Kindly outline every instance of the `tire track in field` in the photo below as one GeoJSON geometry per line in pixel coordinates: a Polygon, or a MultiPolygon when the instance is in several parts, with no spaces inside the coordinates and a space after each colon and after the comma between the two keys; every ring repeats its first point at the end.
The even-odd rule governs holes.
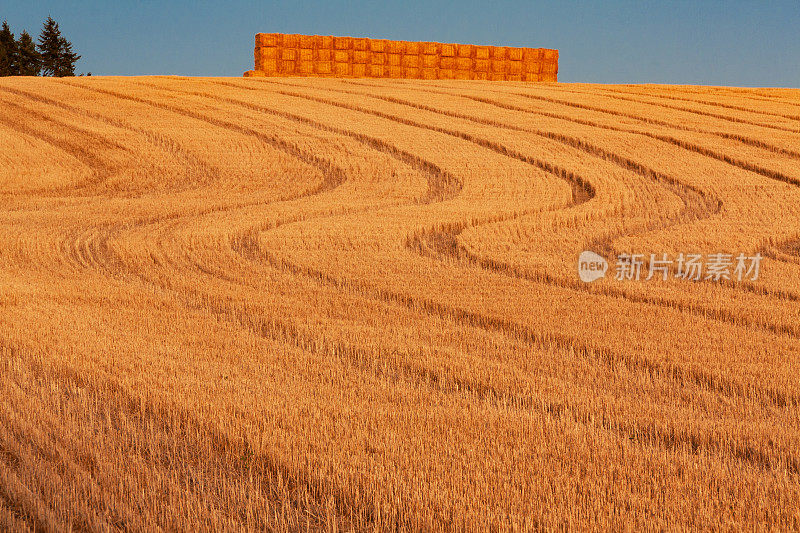
{"type": "Polygon", "coordinates": [[[106,166],[100,158],[94,154],[104,148],[116,150],[127,151],[124,147],[118,145],[101,136],[96,135],[85,130],[71,126],[37,111],[28,109],[14,102],[0,99],[7,109],[13,108],[19,112],[50,125],[50,130],[60,131],[75,136],[75,141],[63,140],[0,114],[0,123],[12,130],[39,140],[53,147],[78,161],[92,172],[94,176],[86,179],[74,186],[35,189],[27,194],[63,194],[74,190],[79,191],[89,189],[108,180],[118,169],[106,166]]]}
{"type": "MultiPolygon", "coordinates": [[[[681,214],[669,221],[645,227],[643,231],[649,231],[666,227],[690,220],[700,220],[708,218],[721,211],[722,203],[719,198],[713,197],[701,189],[683,183],[669,175],[654,170],[642,164],[609,151],[580,139],[555,132],[524,128],[460,113],[446,111],[402,99],[342,89],[324,89],[328,91],[369,97],[479,124],[535,135],[558,142],[568,147],[580,150],[590,155],[613,163],[626,171],[630,171],[671,191],[682,200],[685,206],[681,214]]],[[[282,90],[275,90],[281,94],[306,99],[378,116],[406,124],[463,138],[468,134],[435,126],[417,123],[401,117],[378,112],[359,106],[345,104],[328,99],[282,90]]],[[[509,152],[505,147],[484,139],[483,143],[496,144],[496,150],[505,155],[509,152]]],[[[242,87],[235,84],[215,81],[211,83],[242,87]]],[[[285,84],[267,81],[281,86],[285,84]]],[[[251,90],[258,90],[251,87],[245,87],[251,90]]]]}
{"type": "MultiPolygon", "coordinates": [[[[744,449],[734,454],[735,457],[752,462],[758,466],[765,468],[771,463],[771,459],[764,457],[758,458],[757,450],[753,449],[744,449]]],[[[687,443],[694,442],[691,447],[696,450],[704,448],[696,443],[698,436],[690,437],[684,442],[672,436],[668,436],[653,434],[649,438],[664,443],[677,442],[676,446],[681,446],[687,443]]],[[[308,275],[308,272],[303,272],[303,268],[292,264],[273,256],[271,262],[278,268],[287,269],[294,272],[299,272],[308,275]]],[[[240,245],[245,251],[246,256],[248,250],[252,252],[259,249],[257,242],[255,242],[255,234],[250,234],[249,238],[254,240],[248,243],[248,239],[247,235],[241,237],[240,245]]],[[[428,165],[422,165],[421,170],[428,172],[434,172],[439,168],[434,165],[430,164],[428,165]]],[[[317,273],[325,278],[329,282],[334,281],[338,286],[341,282],[321,272],[317,273]]],[[[450,181],[449,179],[429,179],[429,183],[434,184],[450,181]]],[[[562,349],[568,346],[571,348],[575,348],[575,343],[568,339],[565,344],[561,344],[562,349]]],[[[396,295],[392,300],[401,302],[410,297],[401,295],[396,295]]],[[[472,315],[472,321],[481,322],[485,318],[478,315],[472,315]]],[[[443,317],[447,316],[447,311],[441,312],[445,309],[441,306],[436,314],[443,317]]],[[[684,380],[681,373],[672,373],[673,377],[679,379],[681,383],[684,380]]],[[[422,308],[433,309],[437,309],[437,304],[432,305],[428,303],[422,308]]],[[[256,260],[261,256],[256,252],[250,257],[256,260]]],[[[454,315],[462,318],[471,316],[457,313],[454,315]]],[[[613,360],[614,355],[609,353],[605,354],[607,358],[613,360]]],[[[286,326],[282,327],[277,327],[278,330],[286,331],[286,326]]],[[[441,194],[439,193],[431,195],[430,193],[427,197],[438,196],[441,194]]],[[[274,324],[266,329],[277,329],[274,324]]],[[[523,336],[518,338],[526,340],[531,340],[523,336]]],[[[207,302],[202,308],[207,308],[209,304],[207,302]]],[[[352,286],[352,282],[345,282],[347,285],[352,286]]],[[[540,346],[547,346],[543,342],[540,346]]],[[[411,307],[414,308],[415,304],[412,303],[411,307]]],[[[244,316],[250,317],[246,312],[244,316]]],[[[624,433],[629,438],[630,434],[624,433]]],[[[262,327],[262,335],[265,334],[262,327]]],[[[637,428],[640,432],[643,428],[637,428]]],[[[475,326],[482,327],[476,323],[475,326]]],[[[223,314],[230,315],[230,313],[224,313],[223,314]]],[[[477,386],[473,384],[473,389],[477,386]]],[[[302,348],[303,342],[300,343],[302,348]]]]}
{"type": "MultiPolygon", "coordinates": [[[[124,268],[122,260],[111,254],[109,242],[114,236],[116,232],[145,224],[150,224],[182,218],[181,213],[158,217],[143,217],[133,222],[117,223],[93,227],[82,231],[74,230],[60,243],[61,254],[81,269],[100,269],[110,273],[124,268]]],[[[250,130],[259,140],[321,171],[323,178],[321,183],[297,195],[290,195],[276,198],[270,201],[241,202],[232,206],[206,208],[193,213],[198,216],[222,210],[244,208],[258,205],[281,202],[319,194],[335,188],[344,183],[346,177],[344,171],[330,162],[303,151],[297,146],[280,139],[273,139],[255,130],[250,130]]],[[[218,121],[211,122],[193,115],[193,118],[219,126],[218,121]]],[[[87,90],[93,89],[63,81],[66,84],[87,90]]],[[[136,98],[121,94],[117,97],[136,100],[136,98]]],[[[237,126],[236,130],[240,131],[248,129],[237,126]]],[[[165,109],[170,106],[160,106],[165,109]]],[[[64,107],[72,107],[65,104],[64,107]]]]}
{"type": "MultiPolygon", "coordinates": [[[[442,91],[432,91],[428,89],[421,89],[414,87],[415,90],[453,96],[458,96],[511,110],[557,118],[581,124],[610,130],[652,136],[646,132],[641,132],[597,124],[589,121],[543,112],[536,111],[502,103],[497,101],[442,91]]],[[[739,289],[763,296],[788,301],[800,301],[800,295],[787,291],[770,289],[750,283],[743,283],[736,285],[729,283],[721,283],[732,289],[739,289]]],[[[762,328],[769,332],[781,335],[800,336],[800,327],[773,324],[766,322],[755,322],[751,320],[747,320],[748,325],[762,328]]],[[[709,309],[703,309],[697,306],[691,306],[693,310],[686,309],[687,311],[717,320],[733,322],[737,323],[744,319],[733,314],[721,310],[709,309]]],[[[478,260],[485,263],[488,268],[514,272],[519,270],[512,266],[504,265],[490,259],[477,258],[466,250],[460,251],[450,246],[441,249],[450,254],[457,254],[472,260],[478,260]]],[[[609,238],[592,244],[600,249],[610,249],[609,238]]],[[[348,80],[351,84],[374,88],[379,86],[348,80]]],[[[719,212],[722,206],[721,201],[715,198],[717,206],[713,208],[715,212],[719,212]]],[[[539,279],[550,279],[539,275],[529,275],[532,281],[539,279]]],[[[451,232],[461,233],[466,227],[451,228],[451,232]]],[[[442,236],[444,240],[452,242],[451,238],[442,236]]],[[[402,103],[401,99],[391,99],[397,103],[402,103]]],[[[797,183],[788,182],[791,184],[800,186],[800,179],[797,183]]],[[[695,189],[698,193],[705,195],[704,191],[695,189]]],[[[786,261],[778,256],[774,256],[777,260],[786,261]]],[[[793,180],[793,178],[786,178],[778,181],[793,180]]],[[[500,122],[497,127],[505,127],[500,122]]],[[[451,114],[460,118],[460,114],[451,114]]],[[[659,225],[655,225],[652,229],[657,229],[659,225]]],[[[584,286],[578,290],[587,290],[584,286]]],[[[434,107],[428,109],[436,112],[434,107]]],[[[699,155],[705,155],[701,150],[699,155]]],[[[635,166],[639,163],[632,162],[635,166]]],[[[411,104],[417,108],[417,104],[411,104]]],[[[687,148],[678,144],[682,148],[687,148]]]]}
{"type": "MultiPolygon", "coordinates": [[[[649,436],[654,440],[664,442],[662,443],[667,443],[672,441],[671,437],[660,436],[656,435],[649,436]]],[[[751,450],[749,451],[743,451],[737,455],[743,457],[756,457],[755,451],[751,450]]],[[[426,170],[430,172],[433,169],[439,168],[432,165],[422,165],[419,169],[424,171],[426,170]]],[[[452,181],[452,177],[447,179],[436,179],[430,180],[433,184],[445,182],[452,181]]],[[[440,196],[442,194],[440,193],[426,195],[429,197],[434,196],[432,197],[440,196]]],[[[418,162],[415,160],[410,161],[404,161],[407,163],[413,164],[418,162]]],[[[246,238],[243,241],[244,248],[247,249],[246,238]]],[[[258,245],[253,243],[248,247],[251,248],[258,245]]],[[[769,460],[762,458],[761,464],[766,462],[764,462],[769,460]]],[[[299,346],[303,347],[305,343],[301,342],[299,346]]],[[[627,437],[630,438],[630,434],[626,434],[627,437]]],[[[472,389],[476,388],[473,384],[472,389]]],[[[261,333],[263,336],[263,327],[261,333]]],[[[640,431],[643,429],[639,428],[637,429],[640,431]]],[[[696,445],[694,449],[698,449],[696,445]]],[[[276,327],[273,323],[273,328],[276,327]]],[[[590,415],[584,415],[587,416],[592,416],[590,415]]],[[[694,438],[696,441],[697,437],[694,438]]],[[[680,439],[677,440],[680,442],[680,439]]],[[[306,348],[309,346],[305,346],[306,348]]]]}
{"type": "MultiPolygon", "coordinates": [[[[173,138],[147,129],[136,127],[127,122],[69,104],[62,101],[49,98],[25,90],[0,86],[0,90],[11,93],[29,100],[65,110],[76,115],[82,116],[143,136],[145,140],[154,146],[170,153],[182,161],[178,168],[188,169],[186,179],[191,182],[208,183],[220,180],[221,173],[219,169],[200,160],[173,138]]],[[[193,186],[188,185],[183,189],[174,186],[168,190],[175,191],[185,190],[193,186]]]]}
{"type": "MultiPolygon", "coordinates": [[[[676,86],[681,91],[685,93],[703,95],[715,94],[719,95],[734,96],[738,98],[756,100],[754,101],[769,102],[775,104],[788,105],[796,107],[800,107],[800,101],[796,100],[788,99],[784,96],[756,91],[753,89],[745,89],[747,93],[732,87],[710,87],[705,90],[691,90],[685,86],[676,86]]],[[[622,85],[625,87],[638,88],[638,85],[622,85]]],[[[657,89],[662,89],[663,87],[656,86],[657,89]]]]}
{"type": "MultiPolygon", "coordinates": [[[[694,103],[756,114],[788,119],[791,120],[800,121],[800,115],[792,115],[754,109],[732,104],[728,104],[711,100],[696,99],[665,94],[661,93],[646,93],[635,91],[628,91],[603,87],[599,89],[606,93],[642,96],[694,103]]],[[[577,89],[563,89],[567,92],[582,94],[586,95],[591,93],[577,89]]]]}
{"type": "MultiPolygon", "coordinates": [[[[652,102],[645,100],[636,98],[613,95],[602,95],[612,99],[641,103],[675,111],[680,111],[739,124],[744,124],[759,127],[800,134],[800,129],[795,129],[774,124],[767,124],[716,113],[694,109],[687,107],[672,105],[665,103],[652,102]]],[[[551,97],[526,93],[513,93],[509,92],[508,94],[570,106],[590,110],[614,114],[618,114],[630,118],[635,118],[637,115],[628,115],[622,112],[618,112],[594,106],[572,102],[551,97]]],[[[579,92],[577,91],[567,91],[570,92],[579,92]]]]}
{"type": "MultiPolygon", "coordinates": [[[[718,437],[704,435],[681,428],[672,428],[668,431],[646,424],[608,417],[567,399],[560,401],[549,400],[538,395],[523,394],[502,390],[478,380],[449,375],[445,377],[422,364],[404,361],[410,359],[411,353],[394,349],[380,349],[378,353],[341,341],[330,341],[323,336],[306,333],[292,321],[273,317],[266,319],[260,317],[264,314],[252,310],[246,311],[196,293],[199,303],[195,309],[210,310],[214,315],[236,322],[241,327],[265,339],[291,344],[301,349],[336,360],[351,368],[397,384],[406,383],[418,388],[424,387],[449,396],[471,397],[496,407],[530,412],[603,430],[624,441],[633,441],[644,447],[654,447],[676,453],[687,451],[695,455],[713,453],[728,457],[767,472],[784,468],[790,475],[800,474],[800,460],[789,451],[778,451],[774,457],[760,449],[755,442],[730,443],[718,437]]],[[[686,382],[675,380],[675,386],[684,387],[686,382]]],[[[246,248],[251,251],[257,245],[253,243],[246,248]]],[[[258,260],[259,255],[251,255],[252,260],[258,260]]]]}
{"type": "MultiPolygon", "coordinates": [[[[620,117],[632,119],[644,123],[680,130],[716,136],[724,139],[736,141],[746,145],[794,158],[800,160],[800,152],[767,143],[761,140],[738,134],[707,130],[668,122],[638,115],[565,101],[552,100],[552,102],[620,117]]],[[[628,130],[614,126],[604,125],[584,119],[579,119],[559,114],[519,107],[490,99],[446,91],[436,91],[412,87],[416,90],[452,96],[458,96],[468,99],[489,104],[501,104],[497,107],[520,110],[525,112],[573,122],[594,127],[645,135],[667,142],[676,144],[670,136],[655,137],[651,132],[635,130],[628,130]]],[[[494,90],[498,95],[513,96],[518,96],[530,99],[548,99],[544,97],[540,97],[522,93],[494,90]]],[[[702,151],[701,155],[709,155],[704,152],[715,153],[701,146],[675,139],[679,143],[695,147],[699,147],[702,151]]],[[[430,84],[426,87],[436,87],[453,90],[452,86],[430,84]]],[[[379,85],[370,85],[348,80],[352,84],[376,87],[379,85]]],[[[725,162],[731,162],[719,158],[727,156],[717,154],[721,157],[714,157],[725,162]]],[[[766,172],[781,173],[766,168],[766,172]]],[[[735,160],[742,164],[748,164],[740,160],[735,160]]],[[[690,149],[679,144],[680,147],[690,149]]]]}
{"type": "MultiPolygon", "coordinates": [[[[235,105],[262,113],[266,113],[299,123],[324,131],[349,137],[363,145],[374,150],[388,155],[417,170],[430,171],[429,174],[443,182],[430,185],[422,203],[428,203],[439,202],[455,198],[460,192],[463,185],[458,178],[449,173],[441,171],[438,166],[417,156],[380,139],[342,128],[323,124],[303,116],[234,99],[227,98],[203,92],[168,88],[143,82],[133,82],[138,85],[170,92],[202,97],[213,100],[235,105]]],[[[258,134],[257,129],[252,131],[258,134]]]]}
{"type": "MultiPolygon", "coordinates": [[[[765,456],[759,456],[755,448],[742,448],[733,454],[737,458],[759,465],[763,468],[767,468],[772,460],[765,456]]],[[[689,437],[684,441],[680,439],[675,440],[674,436],[653,434],[652,431],[648,438],[659,441],[667,445],[671,443],[678,447],[685,445],[686,443],[693,442],[692,447],[696,451],[704,447],[697,444],[698,440],[702,437],[695,436],[689,437]]],[[[648,433],[640,427],[635,430],[639,431],[638,435],[644,434],[648,433]]],[[[430,184],[448,180],[435,180],[429,180],[430,184]]],[[[430,166],[423,166],[423,169],[432,170],[430,166]]],[[[625,436],[631,439],[631,435],[626,433],[625,436]]],[[[250,245],[250,248],[258,245],[254,243],[250,245]]],[[[270,328],[274,329],[277,327],[273,324],[270,328]]],[[[427,196],[439,196],[430,194],[427,196]]],[[[315,351],[319,351],[318,345],[315,351]]],[[[478,385],[472,385],[473,389],[478,385]]],[[[243,243],[246,249],[248,246],[243,243]]],[[[264,333],[262,327],[262,335],[264,333]]],[[[464,383],[465,387],[468,384],[464,383]]]]}
{"type": "MultiPolygon", "coordinates": [[[[800,178],[789,176],[779,171],[765,168],[672,136],[640,130],[601,124],[594,121],[570,116],[527,108],[505,103],[489,98],[480,97],[454,92],[414,88],[418,90],[438,94],[460,97],[504,109],[532,114],[606,130],[643,136],[658,140],[718,161],[779,181],[800,187],[800,178]]],[[[631,119],[650,124],[717,136],[790,157],[800,159],[800,152],[789,150],[736,134],[730,134],[694,129],[621,112],[574,103],[563,102],[565,105],[631,119]]],[[[519,93],[500,93],[532,99],[548,99],[519,93]]],[[[563,103],[554,99],[551,103],[563,103]]]]}
{"type": "MultiPolygon", "coordinates": [[[[323,184],[314,191],[309,192],[308,197],[337,187],[346,180],[344,171],[325,160],[327,164],[322,164],[320,159],[312,154],[307,154],[294,145],[290,145],[284,141],[278,140],[275,145],[287,148],[285,153],[304,162],[316,162],[327,178],[323,184]],[[295,146],[290,150],[288,146],[295,146]]],[[[400,151],[388,144],[374,139],[378,144],[365,141],[370,147],[397,157],[418,169],[427,169],[428,163],[413,155],[400,151]]],[[[460,188],[453,190],[454,179],[446,179],[431,185],[432,190],[420,201],[427,202],[435,201],[438,197],[457,194],[460,188]]],[[[149,279],[142,273],[134,271],[132,274],[140,278],[144,283],[158,286],[173,293],[191,309],[191,303],[186,300],[186,287],[182,291],[163,283],[149,279]]],[[[303,473],[281,471],[284,479],[299,480],[294,482],[305,487],[307,492],[320,497],[324,494],[317,489],[315,484],[303,479],[303,473]]],[[[346,502],[346,508],[371,508],[369,503],[355,501],[353,495],[345,492],[344,488],[336,487],[334,493],[338,494],[337,500],[346,502]]],[[[114,97],[132,99],[142,104],[165,108],[173,108],[145,99],[96,88],[92,89],[114,97]]],[[[182,113],[180,108],[168,109],[183,114],[189,113],[193,118],[223,127],[226,122],[211,118],[195,112],[182,113]]],[[[105,245],[103,254],[109,257],[112,264],[124,265],[122,258],[116,257],[112,250],[105,245]]],[[[233,130],[242,132],[249,131],[254,137],[261,138],[265,136],[260,132],[229,123],[233,130]]],[[[324,507],[325,501],[316,501],[320,508],[324,507]]],[[[374,516],[376,511],[367,511],[374,516]]],[[[238,240],[235,235],[231,241],[238,240]]],[[[201,267],[197,270],[204,271],[201,267]]]]}
{"type": "MultiPolygon", "coordinates": [[[[64,384],[66,389],[82,391],[85,401],[91,405],[102,405],[109,418],[108,427],[113,431],[125,432],[126,427],[144,428],[149,434],[142,439],[128,433],[126,438],[110,440],[127,448],[127,453],[141,458],[149,465],[170,472],[178,465],[184,466],[181,472],[185,482],[180,486],[197,498],[201,496],[197,489],[198,472],[206,485],[217,485],[221,491],[227,481],[246,484],[253,474],[271,482],[284,481],[287,491],[303,497],[303,483],[288,466],[263,454],[255,454],[247,440],[235,440],[185,410],[142,401],[106,375],[94,376],[92,380],[65,365],[57,369],[46,368],[43,362],[34,357],[23,357],[13,344],[0,339],[0,351],[5,351],[6,360],[15,360],[18,366],[21,362],[42,383],[53,381],[64,384]],[[174,437],[176,430],[193,437],[180,440],[181,446],[175,446],[178,439],[174,437]],[[204,446],[195,439],[199,435],[210,441],[210,445],[204,446]],[[209,465],[220,465],[217,472],[209,472],[209,465]],[[153,438],[158,440],[154,452],[150,445],[153,438]],[[215,451],[214,458],[208,456],[208,449],[215,451]],[[158,453],[160,446],[172,448],[158,453]]],[[[104,490],[102,499],[111,498],[112,505],[108,506],[101,500],[95,508],[101,509],[110,515],[105,527],[114,526],[118,531],[140,531],[144,526],[138,514],[124,501],[104,490]]],[[[326,504],[311,493],[310,499],[299,497],[287,502],[276,498],[269,503],[298,506],[312,517],[320,515],[326,504]]],[[[55,437],[65,451],[77,452],[63,439],[55,437]]],[[[56,460],[56,465],[69,460],[69,456],[63,453],[56,460]]],[[[98,491],[103,489],[91,475],[82,478],[93,482],[98,491]]],[[[243,513],[225,515],[238,522],[243,513]]],[[[322,494],[322,483],[309,483],[322,494]]],[[[313,472],[302,474],[312,480],[313,472]]],[[[272,493],[261,497],[276,496],[272,493]]],[[[30,442],[35,446],[42,447],[35,442],[30,442]]],[[[0,483],[0,497],[3,488],[0,483]]]]}
{"type": "MultiPolygon", "coordinates": [[[[277,268],[285,269],[297,274],[301,274],[314,278],[323,283],[333,285],[342,290],[346,290],[354,286],[352,282],[343,282],[321,271],[299,266],[274,256],[268,258],[269,262],[277,268]]],[[[481,323],[482,319],[486,317],[458,309],[451,309],[431,301],[425,301],[422,309],[431,310],[441,316],[445,316],[452,311],[454,316],[468,318],[476,325],[481,323]]],[[[415,304],[413,298],[408,296],[378,289],[378,293],[382,299],[412,307],[420,307],[415,304]]],[[[792,405],[797,405],[799,399],[776,390],[770,390],[767,395],[779,406],[792,405]]],[[[690,379],[700,386],[712,387],[721,379],[698,371],[691,371],[699,373],[690,379]]],[[[649,361],[641,361],[633,362],[625,360],[627,365],[653,372],[664,373],[664,369],[649,361]]],[[[232,104],[269,113],[276,110],[228,98],[222,100],[232,104]]],[[[732,385],[723,380],[719,390],[736,390],[738,395],[743,395],[746,388],[741,385],[732,385]]],[[[572,337],[558,337],[561,342],[556,344],[561,347],[570,348],[581,343],[572,337]]],[[[436,165],[429,163],[419,168],[428,172],[443,172],[436,165]]],[[[548,346],[548,337],[540,338],[528,331],[540,346],[548,346]]],[[[196,94],[196,91],[187,91],[193,95],[220,99],[218,96],[205,93],[196,94]]],[[[613,360],[614,354],[610,352],[601,355],[600,360],[613,360]]],[[[504,323],[498,330],[514,331],[514,327],[504,323]]],[[[300,117],[301,122],[306,124],[315,123],[311,119],[300,117]]],[[[364,284],[362,293],[368,295],[370,288],[364,284]]],[[[283,116],[290,118],[293,114],[277,111],[283,116]]],[[[673,372],[677,371],[679,376],[688,378],[689,376],[677,370],[672,370],[673,372]]],[[[257,243],[253,242],[249,246],[258,248],[257,243]]],[[[434,182],[442,180],[442,178],[433,177],[434,182]]],[[[325,130],[330,126],[321,125],[325,130]]],[[[515,324],[516,327],[522,327],[515,324]]]]}
{"type": "Polygon", "coordinates": [[[300,161],[321,171],[323,175],[336,176],[330,180],[325,180],[325,189],[334,187],[344,181],[344,176],[341,170],[332,171],[333,166],[331,162],[312,153],[302,150],[299,146],[276,135],[268,135],[252,128],[214,117],[210,117],[197,112],[160,102],[97,87],[93,87],[77,82],[66,81],[65,79],[58,79],[59,83],[110,96],[146,105],[171,112],[191,118],[231,131],[255,138],[268,145],[300,161]]]}
{"type": "MultiPolygon", "coordinates": [[[[439,259],[446,256],[458,260],[464,260],[488,270],[533,282],[553,285],[581,292],[624,299],[633,302],[680,310],[695,315],[735,325],[745,325],[778,335],[786,335],[800,339],[800,327],[753,320],[733,312],[661,297],[637,295],[623,290],[604,286],[598,289],[587,284],[542,273],[532,274],[522,269],[487,258],[477,256],[458,243],[457,238],[466,229],[493,222],[509,221],[529,213],[522,213],[509,216],[497,216],[489,220],[475,221],[471,224],[451,224],[445,229],[419,232],[407,240],[407,246],[417,251],[439,259]]],[[[587,153],[613,162],[619,166],[662,184],[669,184],[671,190],[683,199],[686,206],[682,213],[667,222],[656,222],[646,225],[637,231],[648,232],[693,220],[703,220],[721,211],[722,201],[711,198],[702,190],[683,184],[670,176],[655,171],[636,162],[580,140],[559,134],[526,129],[456,113],[438,111],[434,108],[392,97],[374,96],[376,98],[474,122],[538,135],[560,141],[569,146],[583,150],[587,153]]],[[[449,134],[457,135],[443,128],[421,124],[404,118],[326,99],[288,91],[277,90],[280,94],[306,99],[378,116],[404,124],[449,134]]],[[[611,249],[610,242],[617,236],[635,234],[627,231],[612,235],[593,243],[592,249],[611,249]]],[[[329,89],[333,91],[364,96],[373,96],[362,92],[329,89]]],[[[210,83],[241,87],[233,83],[215,81],[210,83]]]]}
{"type": "MultiPolygon", "coordinates": [[[[415,88],[415,90],[445,95],[461,97],[501,108],[549,117],[598,128],[645,136],[653,138],[723,162],[760,175],[795,186],[800,186],[800,179],[791,177],[779,172],[757,166],[707,149],[701,146],[689,143],[670,137],[665,137],[648,132],[628,129],[596,123],[592,121],[546,112],[528,109],[490,99],[456,93],[415,88]]],[[[800,301],[800,295],[777,290],[769,290],[765,291],[762,287],[747,283],[742,283],[739,287],[753,293],[771,297],[781,300],[800,301]]],[[[800,156],[800,153],[787,152],[780,148],[773,149],[778,152],[793,156],[800,156]]],[[[379,86],[350,81],[350,83],[371,87],[379,87],[379,86]]],[[[704,132],[730,138],[738,137],[710,132],[704,132]]],[[[608,247],[606,243],[597,243],[602,247],[608,247]]],[[[637,120],[648,121],[649,119],[641,118],[637,120]]],[[[780,261],[785,262],[778,256],[774,256],[780,261]]],[[[629,118],[637,118],[633,116],[629,118]]]]}

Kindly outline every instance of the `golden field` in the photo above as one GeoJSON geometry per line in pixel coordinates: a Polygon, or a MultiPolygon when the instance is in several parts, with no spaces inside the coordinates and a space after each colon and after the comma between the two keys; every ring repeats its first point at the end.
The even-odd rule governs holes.
{"type": "Polygon", "coordinates": [[[260,78],[97,78],[0,79],[0,531],[298,530],[799,529],[800,521],[800,91],[676,86],[613,86],[501,82],[260,78]],[[586,285],[577,276],[578,255],[586,248],[606,254],[759,253],[764,257],[757,281],[617,281],[613,275],[586,285]]]}

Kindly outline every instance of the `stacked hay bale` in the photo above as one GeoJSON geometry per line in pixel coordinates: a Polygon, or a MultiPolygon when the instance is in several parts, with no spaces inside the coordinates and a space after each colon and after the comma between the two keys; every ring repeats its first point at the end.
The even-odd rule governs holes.
{"type": "Polygon", "coordinates": [[[315,76],[320,77],[416,79],[434,80],[438,79],[557,82],[558,64],[558,50],[447,43],[402,41],[363,38],[269,33],[258,33],[255,38],[255,70],[245,72],[244,76],[315,76]]]}

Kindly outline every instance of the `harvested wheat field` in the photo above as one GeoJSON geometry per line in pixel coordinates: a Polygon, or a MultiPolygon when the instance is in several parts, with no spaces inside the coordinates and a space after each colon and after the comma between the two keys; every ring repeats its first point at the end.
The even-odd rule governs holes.
{"type": "Polygon", "coordinates": [[[0,530],[373,530],[684,529],[798,529],[800,518],[800,90],[381,79],[96,77],[0,79],[0,530]],[[577,277],[578,256],[587,249],[609,256],[729,253],[763,257],[759,276],[687,280],[676,276],[616,280],[614,261],[606,277],[586,284],[577,277]]]}

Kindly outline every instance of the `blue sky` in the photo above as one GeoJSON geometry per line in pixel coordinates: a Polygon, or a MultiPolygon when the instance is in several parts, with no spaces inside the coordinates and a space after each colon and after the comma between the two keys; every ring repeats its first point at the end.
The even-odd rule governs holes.
{"type": "Polygon", "coordinates": [[[151,0],[137,1],[92,0],[50,1],[0,0],[0,19],[7,18],[15,34],[24,29],[37,36],[44,18],[50,13],[82,56],[76,70],[101,75],[170,74],[222,76],[238,76],[252,67],[253,36],[258,32],[276,32],[377,37],[396,39],[558,48],[560,52],[560,82],[661,83],[800,87],[800,0],[760,1],[616,1],[596,2],[542,1],[415,1],[384,3],[365,1],[288,2],[151,0]]]}

